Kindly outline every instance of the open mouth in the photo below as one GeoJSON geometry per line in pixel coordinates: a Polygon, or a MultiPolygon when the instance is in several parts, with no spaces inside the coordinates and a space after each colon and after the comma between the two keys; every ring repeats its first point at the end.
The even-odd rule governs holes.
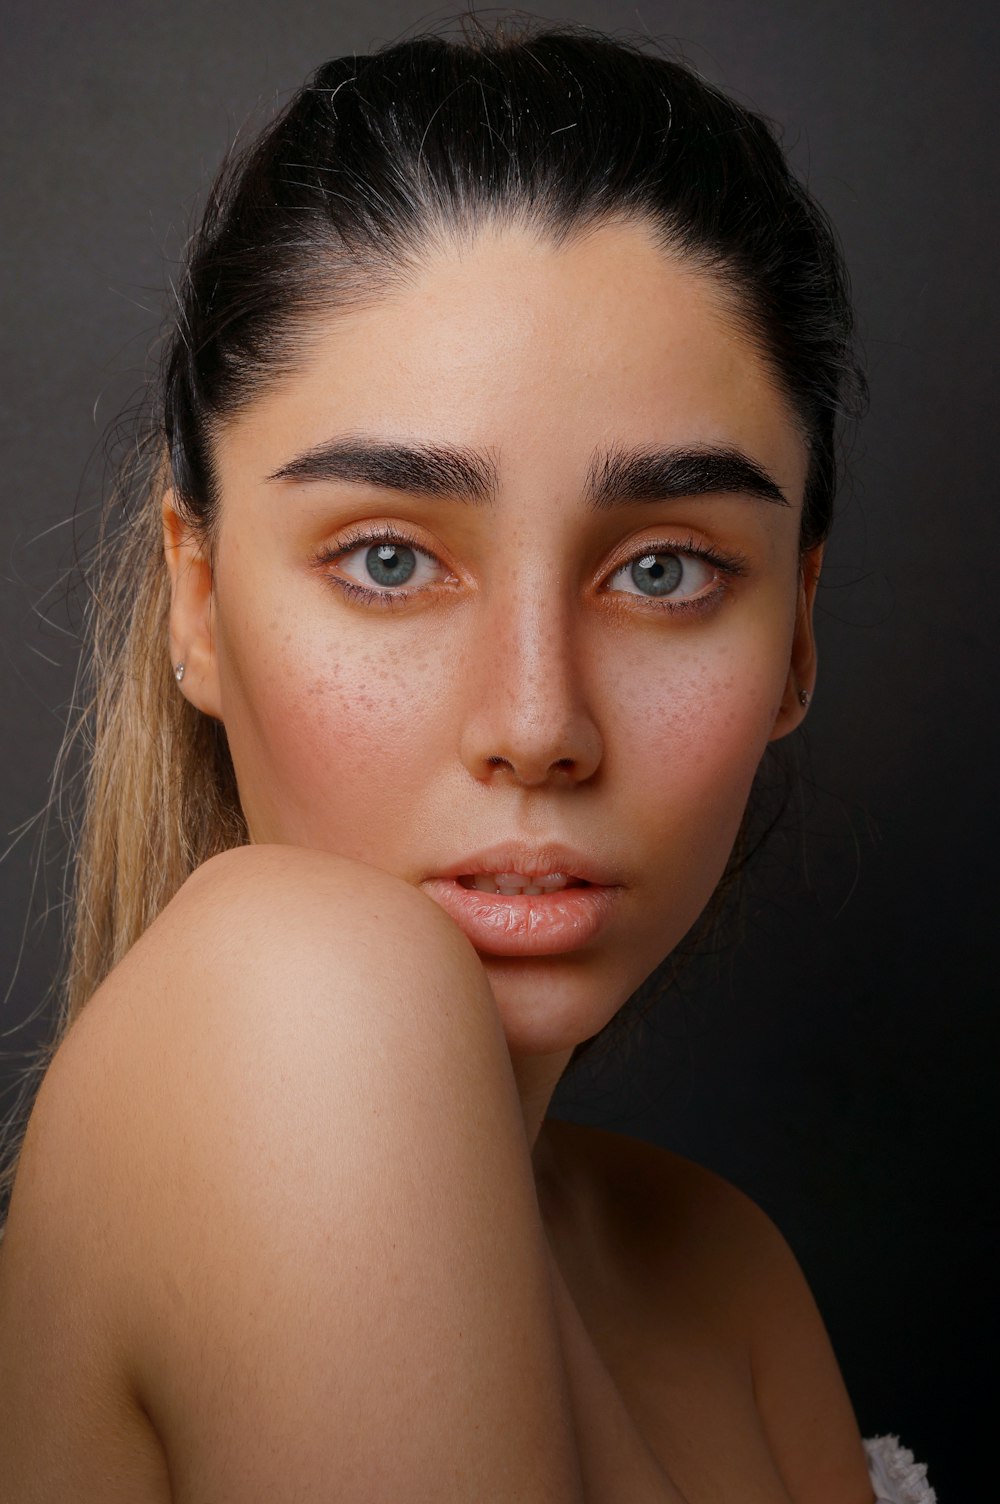
{"type": "Polygon", "coordinates": [[[542,876],[515,873],[477,874],[461,875],[456,879],[462,887],[482,892],[507,896],[533,896],[561,892],[567,889],[591,886],[583,879],[558,873],[542,876]]]}
{"type": "Polygon", "coordinates": [[[497,956],[543,956],[575,951],[594,942],[612,919],[622,890],[561,873],[537,874],[503,872],[466,874],[424,880],[420,885],[455,921],[481,954],[497,956]]]}

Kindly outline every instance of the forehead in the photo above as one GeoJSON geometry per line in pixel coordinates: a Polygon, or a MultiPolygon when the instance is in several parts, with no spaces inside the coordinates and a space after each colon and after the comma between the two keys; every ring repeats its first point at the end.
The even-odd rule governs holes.
{"type": "Polygon", "coordinates": [[[221,432],[218,457],[223,485],[234,470],[266,475],[290,455],[342,433],[360,432],[486,447],[497,454],[502,482],[527,469],[584,464],[597,445],[620,443],[732,444],[764,463],[789,495],[801,495],[808,456],[792,414],[758,350],[733,317],[724,290],[713,277],[661,251],[641,224],[605,224],[560,247],[523,228],[484,228],[466,243],[443,243],[420,259],[406,282],[368,306],[319,318],[306,331],[303,359],[221,432]]]}

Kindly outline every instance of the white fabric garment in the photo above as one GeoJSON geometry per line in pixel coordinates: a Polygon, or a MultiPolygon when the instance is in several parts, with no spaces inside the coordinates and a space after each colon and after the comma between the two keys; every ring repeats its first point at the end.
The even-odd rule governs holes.
{"type": "Polygon", "coordinates": [[[927,1480],[926,1464],[916,1462],[911,1451],[902,1446],[897,1435],[886,1435],[863,1440],[868,1461],[870,1477],[877,1504],[936,1504],[936,1493],[927,1480]]]}

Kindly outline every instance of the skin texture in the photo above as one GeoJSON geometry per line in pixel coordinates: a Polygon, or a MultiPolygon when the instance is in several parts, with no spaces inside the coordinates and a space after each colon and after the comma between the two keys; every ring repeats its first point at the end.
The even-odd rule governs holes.
{"type": "MultiPolygon", "coordinates": [[[[472,243],[434,256],[405,290],[318,327],[305,361],[224,428],[214,451],[223,504],[212,544],[188,530],[171,494],[164,499],[165,549],[172,576],[171,655],[186,666],[181,693],[225,724],[252,840],[315,847],[367,862],[416,885],[463,857],[501,840],[564,841],[604,864],[620,883],[612,920],[583,951],[540,957],[482,957],[510,1053],[531,1145],[574,1045],[596,1033],[696,920],[722,874],[765,745],[797,727],[815,672],[811,615],[820,551],[800,557],[797,537],[808,453],[788,407],[758,353],[734,327],[712,280],[659,252],[640,225],[607,224],[559,250],[525,231],[485,229],[472,243]],[[267,479],[299,454],[334,438],[358,434],[399,441],[460,444],[488,450],[499,468],[499,496],[491,508],[348,482],[267,479]],[[774,476],[790,506],[727,493],[591,511],[583,494],[593,449],[617,443],[735,446],[774,476]],[[644,551],[709,547],[744,561],[701,612],[670,612],[637,591],[625,566],[644,551]],[[424,550],[409,598],[386,609],[344,597],[333,576],[375,588],[358,541],[366,525],[400,528],[424,550]],[[333,563],[319,553],[352,548],[333,563]]],[[[722,573],[691,560],[683,589],[704,598],[722,573]]]]}
{"type": "Polygon", "coordinates": [[[711,1173],[648,1145],[543,1118],[573,1045],[597,1032],[697,917],[721,876],[763,748],[798,725],[814,672],[811,611],[820,555],[798,556],[805,445],[757,353],[731,328],[714,285],[657,252],[638,227],[607,226],[559,252],[521,232],[489,235],[428,263],[406,293],[315,329],[307,360],[222,431],[215,453],[223,505],[211,544],[189,532],[169,495],[162,516],[173,589],[170,653],[186,667],[179,691],[226,725],[253,843],[200,866],[103,984],[62,1042],[32,1114],[0,1261],[0,1326],[18,1360],[0,1371],[0,1434],[19,1438],[3,1475],[19,1501],[251,1504],[258,1499],[522,1499],[527,1504],[872,1504],[860,1438],[815,1306],[783,1240],[760,1211],[711,1173]],[[610,922],[581,948],[527,959],[478,952],[421,885],[490,844],[574,846],[616,881],[610,922]],[[305,450],[346,435],[477,447],[495,458],[500,491],[492,508],[355,484],[267,479],[305,450]],[[728,493],[590,511],[584,489],[594,447],[725,444],[772,474],[789,505],[728,493]],[[410,597],[385,609],[342,594],[334,579],[365,580],[365,529],[392,526],[424,550],[410,597]],[[688,610],[651,605],[629,572],[632,559],[681,552],[688,610]],[[741,564],[732,576],[688,556],[705,547],[741,564]]]}

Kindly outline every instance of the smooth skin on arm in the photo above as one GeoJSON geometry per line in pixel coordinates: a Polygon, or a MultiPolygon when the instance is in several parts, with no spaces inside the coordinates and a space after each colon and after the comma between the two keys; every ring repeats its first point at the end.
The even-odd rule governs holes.
{"type": "Polygon", "coordinates": [[[8,1357],[0,1395],[5,1491],[20,1504],[71,1498],[81,1504],[140,1498],[105,1475],[82,1475],[86,1438],[66,1436],[63,1417],[96,1427],[101,1418],[81,1410],[80,1388],[96,1393],[102,1368],[108,1379],[106,1421],[123,1408],[114,1384],[126,1375],[164,1446],[172,1504],[242,1504],[279,1499],[519,1499],[578,1504],[581,1484],[523,1119],[491,993],[473,949],[430,900],[390,875],[322,853],[270,846],[225,854],[198,871],[94,999],[64,1042],[37,1101],[0,1263],[0,1318],[8,1357]]]}

